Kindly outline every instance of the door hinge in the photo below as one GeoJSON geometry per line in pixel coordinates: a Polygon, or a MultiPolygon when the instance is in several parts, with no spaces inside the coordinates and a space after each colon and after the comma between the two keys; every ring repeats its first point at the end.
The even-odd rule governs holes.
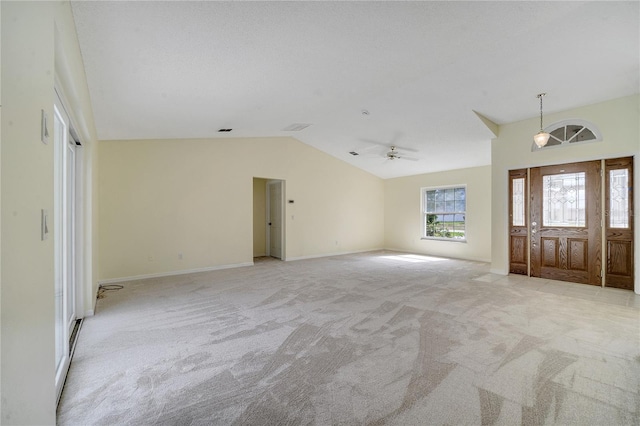
{"type": "Polygon", "coordinates": [[[604,172],[602,168],[600,169],[599,170],[600,176],[602,177],[604,176],[604,172]]]}

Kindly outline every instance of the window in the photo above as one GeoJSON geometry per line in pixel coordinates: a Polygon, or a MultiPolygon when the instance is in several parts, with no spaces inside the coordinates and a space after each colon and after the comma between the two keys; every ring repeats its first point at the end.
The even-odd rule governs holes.
{"type": "Polygon", "coordinates": [[[423,228],[422,237],[428,239],[447,239],[461,241],[466,241],[466,186],[458,186],[456,187],[434,188],[422,188],[422,226],[423,228]]]}
{"type": "Polygon", "coordinates": [[[550,136],[548,143],[543,147],[539,148],[536,144],[532,142],[531,152],[533,152],[554,147],[567,146],[578,143],[589,142],[596,142],[602,140],[602,135],[595,125],[585,120],[572,119],[554,123],[544,129],[550,136]]]}

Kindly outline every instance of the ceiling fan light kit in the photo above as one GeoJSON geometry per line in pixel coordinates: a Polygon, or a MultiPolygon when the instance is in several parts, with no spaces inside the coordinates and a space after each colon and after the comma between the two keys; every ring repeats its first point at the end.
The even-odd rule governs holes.
{"type": "Polygon", "coordinates": [[[395,146],[390,146],[391,150],[390,151],[386,153],[386,157],[390,160],[394,160],[398,158],[400,158],[395,146]]]}
{"type": "Polygon", "coordinates": [[[402,159],[414,161],[418,161],[419,159],[418,158],[410,157],[404,155],[397,151],[397,147],[393,145],[392,146],[390,151],[386,153],[386,155],[387,159],[391,160],[402,159]]]}

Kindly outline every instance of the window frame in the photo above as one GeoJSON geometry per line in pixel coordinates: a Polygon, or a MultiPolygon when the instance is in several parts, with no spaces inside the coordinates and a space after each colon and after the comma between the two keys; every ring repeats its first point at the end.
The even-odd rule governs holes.
{"type": "Polygon", "coordinates": [[[467,223],[468,199],[467,184],[456,184],[452,185],[447,185],[424,187],[420,187],[420,200],[421,240],[426,240],[445,241],[466,243],[468,238],[467,233],[467,223]],[[427,214],[436,214],[440,215],[445,214],[462,214],[464,218],[465,229],[464,232],[464,237],[460,238],[454,237],[447,237],[427,236],[427,214]],[[464,189],[465,195],[465,210],[461,212],[457,211],[445,212],[440,212],[436,213],[432,212],[427,212],[427,208],[426,204],[427,198],[427,191],[446,190],[448,189],[464,189]]]}

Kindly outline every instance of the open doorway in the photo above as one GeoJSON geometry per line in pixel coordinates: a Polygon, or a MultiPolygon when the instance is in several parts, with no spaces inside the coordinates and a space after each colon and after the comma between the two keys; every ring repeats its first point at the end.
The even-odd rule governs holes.
{"type": "Polygon", "coordinates": [[[257,178],[253,178],[253,252],[254,262],[272,259],[284,259],[285,255],[284,243],[285,239],[284,214],[284,181],[279,179],[257,178]]]}

